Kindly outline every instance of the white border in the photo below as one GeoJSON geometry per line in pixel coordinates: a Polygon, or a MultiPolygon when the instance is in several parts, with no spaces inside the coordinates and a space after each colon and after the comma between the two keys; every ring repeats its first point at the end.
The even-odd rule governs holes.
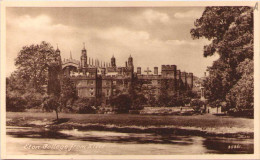
{"type": "Polygon", "coordinates": [[[121,159],[188,159],[260,159],[260,155],[259,153],[260,149],[259,144],[260,140],[259,137],[259,118],[260,114],[259,107],[259,98],[260,85],[259,87],[260,74],[259,70],[260,66],[259,59],[260,61],[259,44],[259,27],[259,10],[254,12],[254,80],[254,102],[255,106],[254,131],[254,154],[242,154],[230,155],[226,154],[188,155],[79,155],[20,155],[6,155],[6,150],[5,143],[6,145],[5,136],[6,127],[5,92],[6,85],[5,83],[6,75],[5,71],[6,61],[5,53],[6,55],[6,29],[5,8],[8,7],[112,7],[155,7],[153,6],[161,7],[165,6],[169,7],[172,6],[179,7],[184,6],[182,7],[194,6],[192,7],[201,6],[254,6],[257,1],[238,1],[235,3],[231,1],[213,1],[215,2],[195,1],[197,2],[191,1],[180,2],[172,1],[159,1],[142,2],[140,1],[131,2],[121,1],[86,1],[84,2],[80,1],[76,2],[70,1],[57,1],[53,2],[47,1],[5,1],[1,3],[1,61],[1,130],[1,158],[8,159],[58,159],[56,158],[63,159],[121,159]]]}

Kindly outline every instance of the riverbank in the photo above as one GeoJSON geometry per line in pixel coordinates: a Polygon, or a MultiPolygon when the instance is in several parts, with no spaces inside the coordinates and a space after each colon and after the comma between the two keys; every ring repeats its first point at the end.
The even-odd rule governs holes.
{"type": "Polygon", "coordinates": [[[55,113],[41,113],[19,112],[7,112],[7,126],[32,127],[56,129],[69,129],[88,130],[111,131],[130,133],[156,133],[165,134],[172,133],[180,135],[190,135],[211,136],[215,136],[243,138],[253,138],[253,119],[239,118],[230,117],[226,116],[221,117],[208,114],[203,115],[183,116],[166,116],[144,115],[115,114],[70,114],[62,113],[59,115],[60,119],[59,122],[55,121],[55,113]]]}

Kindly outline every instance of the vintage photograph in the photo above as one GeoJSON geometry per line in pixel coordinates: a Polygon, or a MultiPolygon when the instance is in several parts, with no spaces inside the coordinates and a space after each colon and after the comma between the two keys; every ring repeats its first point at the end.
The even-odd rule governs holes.
{"type": "Polygon", "coordinates": [[[5,126],[5,155],[214,155],[225,155],[254,154],[254,118],[254,12],[259,12],[255,5],[227,6],[129,6],[112,6],[108,7],[96,6],[63,7],[64,6],[10,6],[5,8],[5,29],[6,33],[5,44],[6,52],[2,53],[5,57],[5,75],[1,74],[5,81],[5,101],[4,106],[5,126]]]}

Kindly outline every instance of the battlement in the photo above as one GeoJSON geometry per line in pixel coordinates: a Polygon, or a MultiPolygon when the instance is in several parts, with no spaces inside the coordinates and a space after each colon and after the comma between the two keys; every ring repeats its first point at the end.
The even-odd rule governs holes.
{"type": "Polygon", "coordinates": [[[187,73],[185,72],[181,72],[181,76],[184,77],[188,76],[187,75],[187,73]]]}
{"type": "Polygon", "coordinates": [[[171,70],[171,71],[176,70],[176,65],[162,65],[162,69],[161,67],[162,71],[166,71],[171,70]]]}
{"type": "Polygon", "coordinates": [[[193,73],[188,73],[187,76],[189,77],[193,77],[193,73]]]}

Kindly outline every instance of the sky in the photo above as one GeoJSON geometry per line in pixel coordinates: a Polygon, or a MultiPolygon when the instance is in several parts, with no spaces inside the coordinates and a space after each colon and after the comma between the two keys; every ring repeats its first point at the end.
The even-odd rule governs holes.
{"type": "Polygon", "coordinates": [[[6,42],[7,46],[6,59],[6,71],[8,77],[16,68],[14,63],[17,56],[22,47],[33,44],[39,44],[43,41],[49,42],[56,50],[57,44],[61,52],[62,59],[70,57],[71,51],[73,59],[79,60],[84,42],[89,57],[98,59],[103,62],[110,62],[110,58],[114,55],[116,59],[117,66],[124,66],[127,59],[131,54],[134,60],[135,72],[137,67],[142,67],[142,72],[149,67],[151,71],[156,66],[160,69],[161,65],[177,65],[177,69],[183,71],[190,72],[199,77],[203,76],[207,66],[213,65],[211,63],[219,57],[216,56],[203,58],[203,46],[210,43],[207,39],[200,39],[192,40],[190,33],[190,29],[194,27],[194,21],[202,15],[205,7],[105,7],[82,7],[78,8],[68,7],[8,7],[6,15],[6,42]]]}

